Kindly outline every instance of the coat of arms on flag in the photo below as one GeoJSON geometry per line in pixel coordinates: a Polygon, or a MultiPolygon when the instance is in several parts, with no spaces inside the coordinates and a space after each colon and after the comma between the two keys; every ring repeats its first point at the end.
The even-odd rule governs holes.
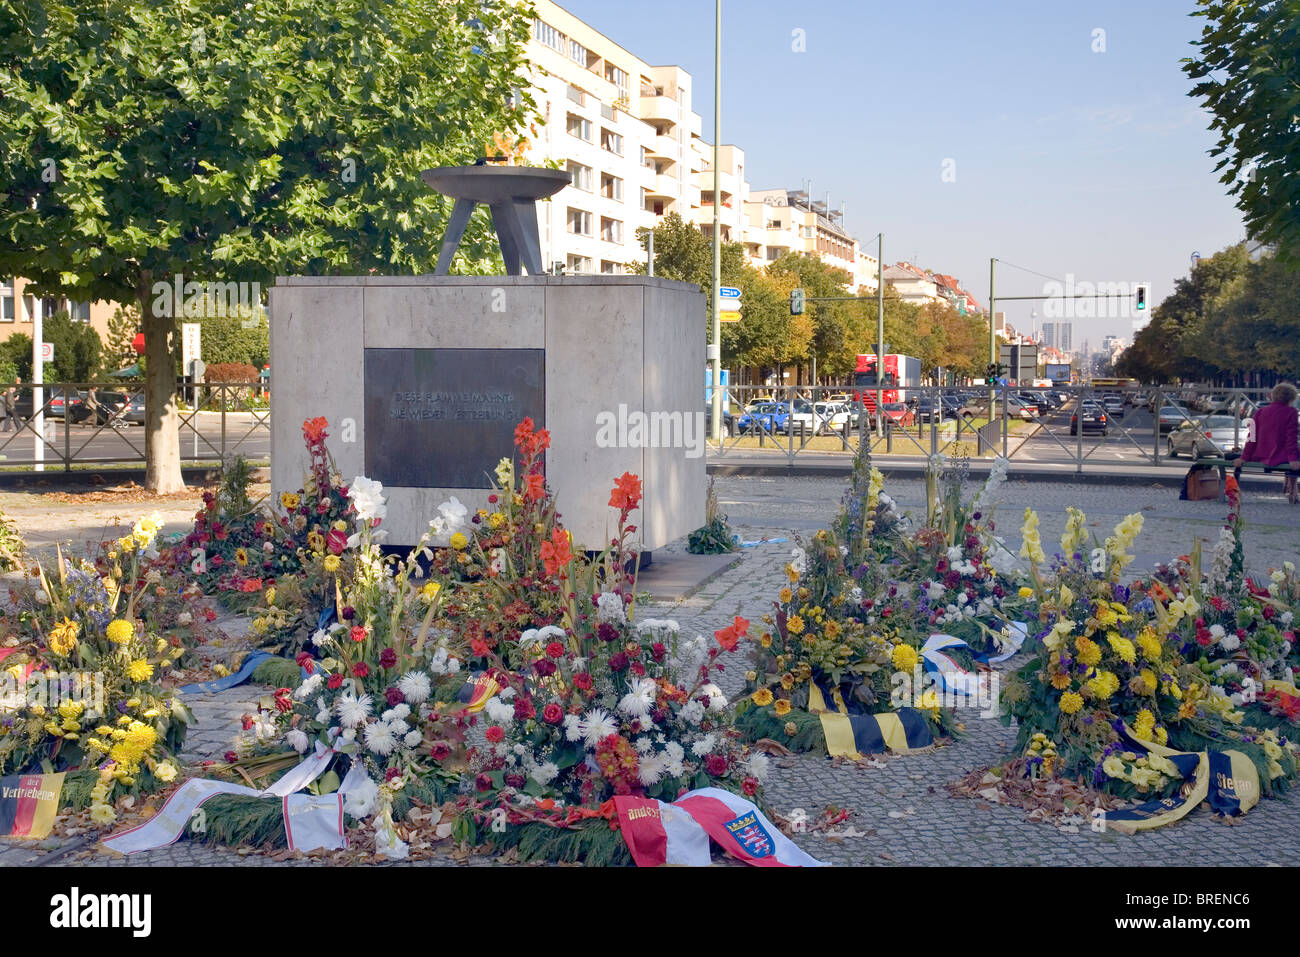
{"type": "Polygon", "coordinates": [[[771,837],[752,811],[725,823],[726,829],[745,850],[754,858],[762,858],[771,855],[774,849],[771,837]]]}

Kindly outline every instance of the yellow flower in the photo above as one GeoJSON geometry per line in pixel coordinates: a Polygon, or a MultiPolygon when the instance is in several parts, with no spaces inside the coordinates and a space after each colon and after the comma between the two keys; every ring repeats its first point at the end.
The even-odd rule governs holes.
{"type": "Polygon", "coordinates": [[[1103,764],[1103,770],[1110,778],[1125,778],[1126,771],[1122,759],[1117,755],[1112,754],[1106,758],[1103,764]]]}
{"type": "Polygon", "coordinates": [[[1100,663],[1102,654],[1099,644],[1086,637],[1080,636],[1075,639],[1075,644],[1078,660],[1088,666],[1095,666],[1100,663]]]}
{"type": "Polygon", "coordinates": [[[770,647],[772,642],[772,637],[770,633],[764,632],[760,637],[760,645],[765,649],[770,647]]]}
{"type": "Polygon", "coordinates": [[[835,640],[840,634],[842,629],[839,623],[833,619],[826,622],[824,628],[824,633],[828,639],[835,640]]]}
{"type": "Polygon", "coordinates": [[[782,588],[779,593],[779,600],[783,603],[788,603],[792,600],[793,596],[791,589],[787,586],[782,588]]]}
{"type": "Polygon", "coordinates": [[[213,666],[213,673],[219,677],[224,677],[230,675],[230,670],[225,665],[218,663],[213,666]]]}
{"type": "Polygon", "coordinates": [[[791,583],[797,582],[800,574],[794,568],[792,564],[787,564],[785,567],[785,572],[788,578],[791,583]]]}
{"type": "Polygon", "coordinates": [[[1034,592],[1032,588],[1025,586],[1021,586],[1018,591],[1019,597],[1023,599],[1027,599],[1033,596],[1034,592]]]}
{"type": "Polygon", "coordinates": [[[294,511],[299,507],[301,500],[299,494],[288,492],[283,492],[280,497],[280,501],[283,508],[287,511],[294,511]]]}
{"type": "Polygon", "coordinates": [[[53,653],[62,657],[68,656],[75,649],[80,630],[80,624],[65,617],[62,622],[52,628],[49,637],[49,648],[53,653]]]}
{"type": "Polygon", "coordinates": [[[116,820],[117,816],[113,808],[107,804],[101,803],[91,805],[90,812],[90,817],[93,823],[97,825],[104,826],[110,825],[116,820]]]}
{"type": "Polygon", "coordinates": [[[783,698],[781,699],[777,699],[774,703],[774,713],[778,716],[785,716],[790,712],[791,708],[789,700],[783,698]]]}
{"type": "Polygon", "coordinates": [[[1063,690],[1071,685],[1071,678],[1066,674],[1061,672],[1053,675],[1050,679],[1051,686],[1058,690],[1063,690]]]}
{"type": "Polygon", "coordinates": [[[440,591],[441,586],[439,582],[430,581],[423,585],[420,591],[420,595],[423,600],[428,603],[432,603],[436,598],[440,591]]]}
{"type": "Polygon", "coordinates": [[[338,555],[330,554],[323,559],[322,566],[325,572],[330,573],[337,572],[341,564],[341,560],[338,555]]]}
{"type": "Polygon", "coordinates": [[[1071,691],[1063,694],[1060,700],[1059,707],[1061,712],[1068,715],[1076,713],[1081,710],[1083,703],[1082,697],[1076,692],[1071,691]]]}
{"type": "Polygon", "coordinates": [[[1151,661],[1159,661],[1161,656],[1161,643],[1153,628],[1148,627],[1143,629],[1136,637],[1136,642],[1144,657],[1151,661]]]}
{"type": "Polygon", "coordinates": [[[492,529],[497,530],[505,526],[507,520],[505,515],[500,512],[494,512],[489,516],[488,523],[492,529]]]}
{"type": "Polygon", "coordinates": [[[154,666],[147,661],[142,659],[138,659],[131,662],[126,669],[128,677],[133,681],[140,682],[147,681],[152,677],[154,670],[154,666]]]}
{"type": "Polygon", "coordinates": [[[910,673],[918,662],[919,657],[915,649],[905,643],[894,646],[891,657],[894,668],[898,671],[910,673]]]}
{"type": "Polygon", "coordinates": [[[266,588],[265,595],[267,605],[273,605],[276,597],[276,590],[274,586],[266,588]]]}
{"type": "Polygon", "coordinates": [[[787,722],[783,729],[787,736],[793,736],[798,732],[798,728],[795,722],[787,722]]]}
{"type": "Polygon", "coordinates": [[[745,672],[745,679],[751,682],[756,681],[757,677],[757,673],[752,670],[745,672]]]}
{"type": "Polygon", "coordinates": [[[773,696],[771,690],[764,688],[752,693],[751,697],[755,704],[761,707],[767,706],[773,702],[773,696]]]}
{"type": "Polygon", "coordinates": [[[117,644],[124,644],[130,642],[134,635],[135,631],[133,623],[122,619],[116,619],[107,626],[106,635],[110,642],[117,644]]]}
{"type": "Polygon", "coordinates": [[[236,564],[242,567],[248,565],[248,554],[245,548],[241,547],[236,549],[234,557],[235,557],[236,564]]]}
{"type": "Polygon", "coordinates": [[[786,672],[780,677],[780,683],[783,689],[788,690],[792,689],[795,682],[793,674],[786,672]]]}
{"type": "Polygon", "coordinates": [[[1136,652],[1133,644],[1130,640],[1116,632],[1112,631],[1107,633],[1107,640],[1115,654],[1126,663],[1132,664],[1136,658],[1136,652]]]}
{"type": "Polygon", "coordinates": [[[58,709],[59,715],[65,719],[75,719],[83,712],[84,706],[80,701],[72,700],[65,700],[60,703],[58,709]]]}
{"type": "Polygon", "coordinates": [[[464,533],[456,532],[450,537],[450,544],[453,549],[461,550],[467,547],[468,543],[468,538],[464,533]]]}
{"type": "Polygon", "coordinates": [[[323,551],[326,546],[326,541],[324,537],[320,532],[314,530],[307,535],[307,541],[310,548],[317,552],[323,551]]]}
{"type": "Polygon", "coordinates": [[[332,528],[336,531],[343,532],[347,530],[347,522],[341,519],[334,522],[332,528]]]}
{"type": "Polygon", "coordinates": [[[798,615],[792,615],[787,620],[787,631],[794,635],[802,634],[805,629],[805,624],[802,618],[798,615]]]}
{"type": "Polygon", "coordinates": [[[1118,688],[1119,684],[1118,678],[1111,672],[1101,671],[1087,682],[1087,687],[1099,700],[1105,700],[1111,697],[1118,688]]]}
{"type": "Polygon", "coordinates": [[[177,767],[168,760],[164,760],[157,765],[154,770],[154,776],[164,783],[169,783],[174,780],[177,774],[177,767]]]}

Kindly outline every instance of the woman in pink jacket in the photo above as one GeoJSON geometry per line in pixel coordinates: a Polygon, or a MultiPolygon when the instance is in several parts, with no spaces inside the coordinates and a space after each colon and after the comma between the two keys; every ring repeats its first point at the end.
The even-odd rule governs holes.
{"type": "MultiPolygon", "coordinates": [[[[1291,471],[1286,475],[1284,488],[1291,504],[1297,503],[1296,473],[1300,471],[1300,445],[1297,440],[1300,429],[1300,414],[1294,404],[1300,392],[1294,384],[1283,382],[1276,385],[1271,392],[1271,403],[1257,411],[1254,417],[1253,435],[1243,448],[1240,462],[1258,462],[1271,467],[1287,466],[1291,471]]],[[[1234,471],[1239,479],[1241,469],[1240,463],[1234,471]]]]}

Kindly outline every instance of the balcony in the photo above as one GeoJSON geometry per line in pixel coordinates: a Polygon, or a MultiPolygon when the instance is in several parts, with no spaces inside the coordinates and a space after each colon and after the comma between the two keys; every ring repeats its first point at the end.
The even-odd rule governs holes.
{"type": "Polygon", "coordinates": [[[664,198],[676,200],[680,197],[681,189],[679,182],[675,177],[665,174],[655,174],[652,179],[651,185],[647,190],[647,196],[654,198],[664,198]]]}
{"type": "MultiPolygon", "coordinates": [[[[718,182],[721,192],[721,199],[724,204],[728,203],[732,198],[736,188],[736,181],[733,174],[724,170],[718,176],[718,182]]],[[[711,203],[714,190],[714,171],[702,171],[699,176],[699,181],[702,197],[708,199],[711,203]]]]}
{"type": "Polygon", "coordinates": [[[675,100],[666,96],[652,96],[650,97],[642,97],[640,107],[640,118],[648,122],[668,123],[674,126],[680,121],[680,106],[675,100]]]}
{"type": "Polygon", "coordinates": [[[652,139],[647,148],[651,155],[668,158],[674,161],[680,160],[681,149],[680,145],[672,136],[664,135],[658,135],[652,139]]]}

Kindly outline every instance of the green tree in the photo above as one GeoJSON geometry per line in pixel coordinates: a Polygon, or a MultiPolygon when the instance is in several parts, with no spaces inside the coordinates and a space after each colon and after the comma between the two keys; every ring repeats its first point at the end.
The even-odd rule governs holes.
{"type": "Polygon", "coordinates": [[[134,340],[140,329],[139,309],[132,305],[115,307],[113,316],[108,321],[103,355],[104,373],[112,373],[131,365],[137,358],[134,348],[134,340]]]}
{"type": "Polygon", "coordinates": [[[1200,100],[1213,117],[1210,128],[1219,132],[1219,142],[1210,155],[1220,157],[1216,167],[1245,217],[1251,236],[1264,243],[1276,243],[1283,258],[1300,261],[1300,0],[1199,0],[1193,15],[1206,19],[1198,42],[1199,56],[1184,60],[1184,71],[1197,82],[1189,95],[1200,100]]]}
{"type": "MultiPolygon", "coordinates": [[[[19,332],[12,335],[0,345],[0,361],[5,361],[12,365],[15,371],[15,375],[25,381],[30,381],[33,367],[32,357],[33,341],[29,335],[19,332]]],[[[12,382],[14,378],[10,377],[1,381],[12,382]]]]}
{"type": "Polygon", "coordinates": [[[77,382],[89,382],[101,374],[102,343],[96,330],[87,323],[74,322],[66,310],[60,310],[44,319],[42,330],[43,340],[53,346],[54,357],[52,362],[45,364],[44,379],[48,381],[77,382]]]}
{"type": "MultiPolygon", "coordinates": [[[[0,171],[0,274],[28,276],[39,293],[140,304],[146,346],[146,488],[159,493],[182,488],[175,389],[176,317],[159,293],[181,275],[187,281],[269,283],[279,274],[411,273],[431,269],[452,203],[425,187],[418,174],[429,167],[470,162],[522,131],[536,111],[528,93],[519,89],[532,15],[525,7],[463,0],[151,0],[0,0],[0,125],[5,139],[0,171]]],[[[498,263],[487,217],[480,210],[462,242],[458,270],[486,272],[498,263]]]]}

